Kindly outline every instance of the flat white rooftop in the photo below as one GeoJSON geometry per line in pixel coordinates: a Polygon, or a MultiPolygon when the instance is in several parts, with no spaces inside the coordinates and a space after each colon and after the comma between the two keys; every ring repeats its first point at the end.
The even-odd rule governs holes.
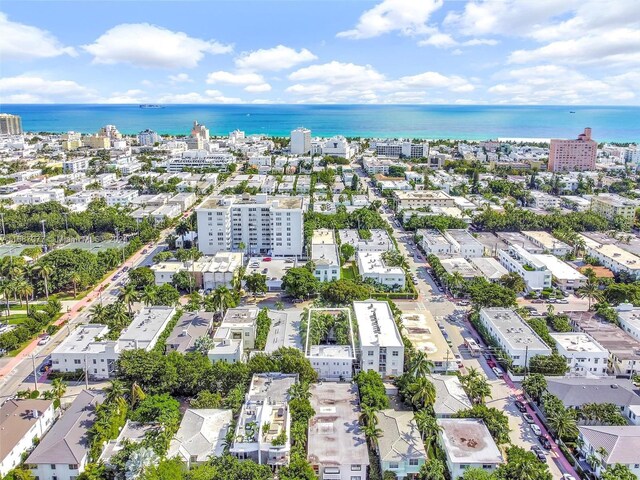
{"type": "Polygon", "coordinates": [[[386,265],[382,257],[383,252],[375,251],[359,251],[357,254],[360,271],[360,275],[369,274],[385,274],[404,275],[404,270],[400,267],[390,267],[386,265]]]}
{"type": "Polygon", "coordinates": [[[152,348],[160,335],[175,312],[175,308],[157,306],[155,307],[145,307],[137,313],[131,323],[121,334],[118,340],[118,345],[121,350],[125,350],[137,348],[148,349],[152,348]]]}
{"type": "Polygon", "coordinates": [[[461,257],[456,258],[444,258],[440,260],[441,263],[446,272],[450,274],[459,273],[465,278],[470,278],[480,276],[479,272],[465,259],[461,257]]]}
{"type": "Polygon", "coordinates": [[[578,271],[565,262],[564,262],[553,255],[547,254],[539,254],[534,257],[549,270],[553,276],[560,280],[586,281],[586,277],[578,271]]]}
{"type": "Polygon", "coordinates": [[[438,419],[437,422],[442,429],[441,436],[445,453],[452,463],[479,464],[498,464],[503,462],[502,456],[487,428],[483,421],[478,419],[438,419]]]}
{"type": "Polygon", "coordinates": [[[570,352],[587,352],[608,354],[608,351],[587,334],[578,332],[567,332],[563,333],[549,333],[555,342],[567,351],[570,352]]]}
{"type": "Polygon", "coordinates": [[[354,358],[353,352],[351,346],[347,345],[310,345],[309,348],[309,357],[335,358],[338,359],[350,359],[354,358]]]}
{"type": "Polygon", "coordinates": [[[531,349],[550,349],[522,318],[513,309],[496,307],[494,308],[483,308],[480,314],[485,314],[489,319],[495,328],[510,345],[513,349],[522,349],[527,346],[531,349]]]}
{"type": "Polygon", "coordinates": [[[361,346],[367,346],[396,347],[403,347],[403,343],[388,303],[383,301],[369,300],[352,302],[358,326],[358,330],[361,346]]]}
{"type": "Polygon", "coordinates": [[[105,347],[104,343],[99,343],[95,341],[96,337],[104,337],[109,331],[109,326],[98,324],[87,324],[76,328],[60,345],[56,347],[53,353],[58,354],[100,353],[104,351],[105,347]]]}
{"type": "Polygon", "coordinates": [[[522,231],[521,233],[525,236],[531,240],[539,243],[546,249],[550,250],[554,250],[559,248],[571,250],[571,247],[567,244],[557,239],[552,235],[545,231],[522,231]]]}

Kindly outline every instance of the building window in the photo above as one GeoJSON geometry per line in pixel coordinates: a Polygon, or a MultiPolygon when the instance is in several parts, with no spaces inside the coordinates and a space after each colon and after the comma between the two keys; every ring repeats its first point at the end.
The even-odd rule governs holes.
{"type": "Polygon", "coordinates": [[[361,480],[361,476],[352,476],[351,475],[350,480],[361,480]]]}
{"type": "Polygon", "coordinates": [[[340,473],[340,469],[337,467],[325,467],[324,469],[324,473],[327,474],[338,474],[340,473]]]}
{"type": "Polygon", "coordinates": [[[373,356],[374,352],[372,351],[368,351],[368,356],[373,356]]]}
{"type": "Polygon", "coordinates": [[[389,469],[397,469],[399,468],[399,464],[395,462],[394,463],[390,463],[389,465],[389,469]]]}
{"type": "Polygon", "coordinates": [[[78,464],[69,464],[68,467],[71,470],[77,470],[78,468],[78,464]]]}
{"type": "Polygon", "coordinates": [[[419,460],[417,459],[411,458],[413,459],[409,459],[409,465],[412,466],[417,466],[419,464],[419,460]]]}
{"type": "Polygon", "coordinates": [[[56,468],[56,464],[50,464],[50,468],[53,470],[57,469],[56,468]]]}
{"type": "Polygon", "coordinates": [[[399,356],[399,352],[397,351],[393,351],[392,354],[392,356],[396,357],[399,356]]]}
{"type": "Polygon", "coordinates": [[[351,471],[361,471],[362,467],[361,465],[351,465],[351,471]]]}

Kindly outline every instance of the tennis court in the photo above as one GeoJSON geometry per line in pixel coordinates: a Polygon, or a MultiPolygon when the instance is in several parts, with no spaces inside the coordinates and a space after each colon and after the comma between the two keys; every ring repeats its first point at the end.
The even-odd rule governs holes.
{"type": "Polygon", "coordinates": [[[7,256],[19,256],[24,249],[29,248],[41,248],[41,245],[35,245],[13,244],[2,244],[0,247],[0,258],[7,256]]]}
{"type": "Polygon", "coordinates": [[[126,242],[106,241],[104,242],[75,242],[66,244],[59,248],[66,249],[71,249],[75,248],[89,251],[95,253],[106,250],[110,248],[116,248],[120,249],[126,246],[126,242]]]}

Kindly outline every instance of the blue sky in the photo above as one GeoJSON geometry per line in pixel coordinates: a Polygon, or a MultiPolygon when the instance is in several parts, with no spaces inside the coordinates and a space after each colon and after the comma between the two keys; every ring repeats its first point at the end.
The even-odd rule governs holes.
{"type": "Polygon", "coordinates": [[[446,2],[442,0],[242,1],[38,1],[5,0],[0,7],[0,102],[5,103],[365,103],[640,105],[640,0],[475,0],[446,2]]]}

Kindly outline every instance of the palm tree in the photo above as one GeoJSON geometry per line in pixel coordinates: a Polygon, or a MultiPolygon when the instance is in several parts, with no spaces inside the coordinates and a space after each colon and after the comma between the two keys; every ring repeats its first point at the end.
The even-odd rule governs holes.
{"type": "Polygon", "coordinates": [[[429,360],[426,352],[422,351],[417,351],[413,356],[411,360],[409,369],[409,373],[416,378],[425,377],[429,374],[434,366],[433,362],[429,360]]]}
{"type": "Polygon", "coordinates": [[[461,273],[456,271],[450,276],[449,281],[449,288],[452,293],[455,292],[458,294],[460,290],[465,284],[465,280],[461,273]]]}
{"type": "Polygon", "coordinates": [[[232,281],[231,285],[234,291],[239,292],[242,290],[242,282],[245,275],[246,269],[246,268],[241,266],[237,269],[236,273],[233,278],[232,281]]]}
{"type": "Polygon", "coordinates": [[[190,231],[190,227],[187,222],[183,220],[179,222],[175,229],[175,231],[178,236],[183,237],[190,231]]]}
{"type": "Polygon", "coordinates": [[[118,301],[112,304],[110,313],[111,323],[114,328],[120,330],[126,326],[129,322],[131,317],[125,310],[122,301],[118,301]]]}
{"type": "Polygon", "coordinates": [[[377,415],[377,411],[375,408],[368,405],[363,405],[359,416],[359,420],[361,424],[365,426],[372,425],[377,425],[379,421],[377,415]]]}
{"type": "Polygon", "coordinates": [[[101,323],[104,321],[104,317],[107,311],[106,307],[103,306],[103,305],[97,304],[90,309],[90,319],[92,323],[101,323]]]}
{"type": "Polygon", "coordinates": [[[18,294],[21,298],[24,297],[26,305],[27,313],[29,310],[29,297],[33,294],[34,290],[33,286],[27,281],[23,279],[18,281],[16,285],[16,290],[18,294]]]}
{"type": "Polygon", "coordinates": [[[226,286],[220,286],[214,290],[211,295],[211,301],[215,309],[217,310],[222,318],[233,301],[233,296],[231,292],[226,286]]]}
{"type": "Polygon", "coordinates": [[[145,393],[138,383],[134,382],[131,387],[131,390],[129,396],[129,404],[132,409],[136,406],[137,403],[145,399],[146,395],[145,393]]]}
{"type": "Polygon", "coordinates": [[[367,425],[363,426],[362,430],[364,434],[371,449],[374,450],[376,449],[377,439],[381,437],[383,433],[382,429],[378,428],[375,424],[372,423],[367,425]]]}
{"type": "Polygon", "coordinates": [[[14,293],[14,287],[13,283],[9,280],[4,280],[0,285],[0,292],[4,295],[6,304],[7,318],[11,314],[10,309],[9,297],[14,293]]]}
{"type": "Polygon", "coordinates": [[[105,399],[107,403],[111,403],[115,401],[119,398],[123,398],[127,392],[124,383],[119,380],[115,379],[111,381],[111,386],[104,388],[107,395],[105,399]]]}
{"type": "Polygon", "coordinates": [[[576,423],[575,414],[573,410],[565,409],[559,409],[549,413],[547,416],[547,422],[549,426],[556,434],[560,438],[564,440],[573,439],[577,438],[579,432],[576,423]]]}
{"type": "Polygon", "coordinates": [[[81,275],[77,272],[72,272],[69,278],[69,280],[72,284],[74,294],[74,298],[78,297],[77,296],[77,288],[82,279],[81,275]]]}
{"type": "Polygon", "coordinates": [[[48,278],[53,274],[53,268],[49,265],[44,264],[36,267],[36,270],[38,274],[44,281],[45,294],[47,299],[49,298],[48,282],[48,278]]]}
{"type": "Polygon", "coordinates": [[[67,384],[60,378],[56,378],[52,380],[51,386],[51,390],[55,398],[60,401],[67,389],[67,384]]]}
{"type": "Polygon", "coordinates": [[[146,285],[140,295],[140,299],[144,304],[146,306],[152,305],[156,302],[157,298],[157,291],[155,285],[146,285]]]}
{"type": "Polygon", "coordinates": [[[423,377],[418,379],[411,387],[411,391],[412,395],[411,400],[414,405],[418,405],[422,407],[432,406],[435,401],[436,395],[435,387],[427,378],[423,377]]]}
{"type": "Polygon", "coordinates": [[[132,307],[133,303],[139,299],[139,296],[135,286],[131,283],[129,283],[119,289],[119,296],[120,300],[126,304],[128,308],[129,315],[132,315],[132,307]]]}
{"type": "Polygon", "coordinates": [[[588,298],[588,310],[591,310],[592,301],[596,300],[600,301],[602,298],[602,294],[600,291],[600,285],[598,281],[593,277],[587,277],[587,280],[584,285],[576,290],[577,295],[581,298],[588,298]]]}
{"type": "Polygon", "coordinates": [[[288,391],[291,400],[307,400],[311,397],[311,393],[309,391],[309,384],[305,382],[297,382],[290,387],[288,391]]]}
{"type": "Polygon", "coordinates": [[[437,441],[439,432],[442,431],[442,427],[438,424],[434,415],[425,409],[422,409],[416,412],[414,416],[422,437],[427,446],[426,452],[428,457],[431,446],[437,441]]]}

